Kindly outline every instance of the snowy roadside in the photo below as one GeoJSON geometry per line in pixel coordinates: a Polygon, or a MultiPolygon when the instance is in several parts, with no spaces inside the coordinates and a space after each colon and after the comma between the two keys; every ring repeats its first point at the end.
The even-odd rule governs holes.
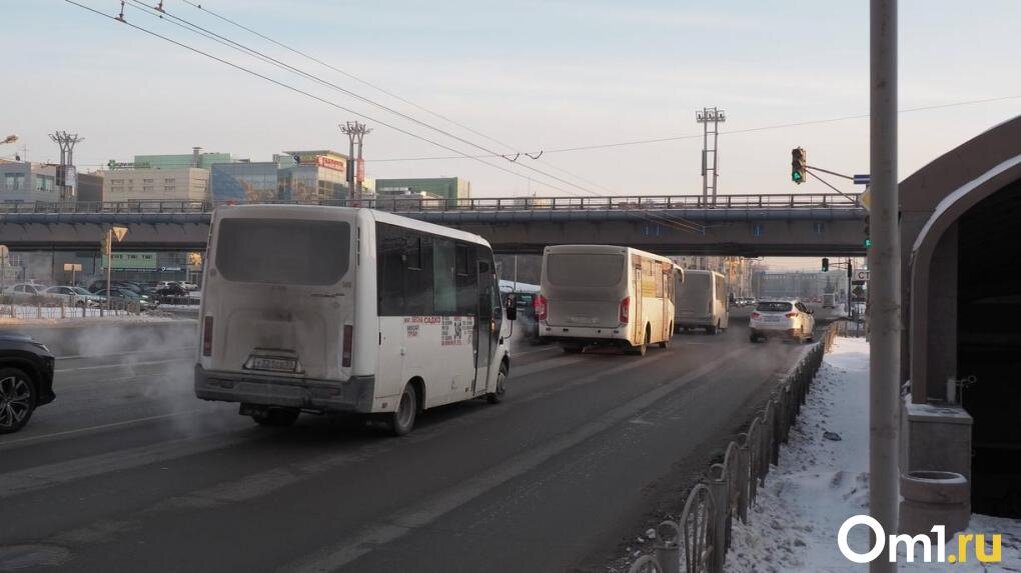
{"type": "MultiPolygon", "coordinates": [[[[779,466],[769,473],[745,525],[735,519],[732,544],[725,563],[727,572],[824,572],[867,571],[868,565],[852,563],[841,555],[837,545],[837,532],[847,517],[868,513],[868,344],[864,339],[839,338],[817,374],[797,422],[791,429],[789,443],[782,446],[779,466]]],[[[973,559],[950,566],[955,571],[1021,571],[1021,520],[1002,519],[974,514],[969,527],[971,533],[1002,533],[1002,562],[985,567],[973,559]]],[[[949,567],[947,563],[905,563],[902,547],[899,571],[943,571],[949,567]]],[[[868,549],[865,527],[856,527],[850,535],[850,546],[861,553],[868,549]]],[[[958,539],[952,538],[947,541],[947,555],[955,553],[958,539]]]]}

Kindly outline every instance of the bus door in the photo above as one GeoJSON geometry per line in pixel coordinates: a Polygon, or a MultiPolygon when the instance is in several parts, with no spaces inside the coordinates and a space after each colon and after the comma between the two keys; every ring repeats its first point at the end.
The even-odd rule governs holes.
{"type": "Polygon", "coordinates": [[[671,291],[673,286],[672,266],[665,263],[660,266],[661,282],[662,286],[660,292],[662,295],[660,299],[661,305],[661,328],[662,336],[661,340],[669,341],[672,336],[671,323],[673,316],[672,302],[673,298],[671,291]]]}
{"type": "Polygon", "coordinates": [[[634,315],[630,317],[633,332],[631,339],[632,344],[639,345],[644,342],[643,305],[644,292],[643,291],[643,268],[642,259],[636,255],[632,255],[633,277],[633,283],[632,296],[635,300],[634,307],[634,315]]]}
{"type": "Polygon", "coordinates": [[[502,324],[502,310],[492,254],[487,248],[478,245],[477,254],[478,308],[475,332],[476,375],[472,388],[472,395],[488,388],[490,371],[498,345],[502,324]]]}

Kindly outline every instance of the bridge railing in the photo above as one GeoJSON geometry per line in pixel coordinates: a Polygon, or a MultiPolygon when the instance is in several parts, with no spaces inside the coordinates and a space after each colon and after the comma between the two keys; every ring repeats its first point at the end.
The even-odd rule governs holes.
{"type": "MultiPolygon", "coordinates": [[[[393,197],[305,201],[255,201],[249,203],[366,207],[395,212],[466,211],[625,210],[724,209],[856,209],[862,207],[857,195],[826,194],[757,194],[723,195],[707,201],[702,195],[657,195],[566,197],[517,197],[454,199],[410,197],[393,197]]],[[[131,200],[94,202],[79,201],[69,202],[0,202],[0,213],[206,213],[217,207],[246,203],[239,201],[192,201],[131,200]]]]}

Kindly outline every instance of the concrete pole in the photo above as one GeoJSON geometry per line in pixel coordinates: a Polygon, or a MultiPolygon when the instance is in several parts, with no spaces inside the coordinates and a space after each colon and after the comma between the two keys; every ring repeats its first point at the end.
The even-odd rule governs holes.
{"type": "MultiPolygon", "coordinates": [[[[869,254],[874,311],[870,345],[870,444],[869,455],[870,489],[869,499],[870,515],[876,519],[888,534],[898,532],[899,475],[897,446],[899,406],[900,340],[901,293],[900,286],[900,245],[898,225],[897,137],[897,0],[870,0],[870,167],[872,200],[870,208],[872,244],[869,254]]],[[[870,563],[870,573],[896,572],[896,563],[890,563],[884,555],[870,563]]]]}

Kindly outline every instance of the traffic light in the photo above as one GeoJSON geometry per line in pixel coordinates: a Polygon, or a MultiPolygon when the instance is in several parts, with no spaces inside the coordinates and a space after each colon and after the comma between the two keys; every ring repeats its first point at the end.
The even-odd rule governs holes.
{"type": "Polygon", "coordinates": [[[829,259],[827,258],[822,258],[822,272],[828,272],[829,268],[829,259]]]}
{"type": "Polygon", "coordinates": [[[807,176],[807,157],[805,149],[800,147],[792,149],[792,181],[798,184],[803,183],[807,176]]]}
{"type": "Polygon", "coordinates": [[[870,228],[870,221],[868,213],[864,220],[864,228],[863,226],[864,237],[863,246],[867,249],[871,247],[870,228]]]}

